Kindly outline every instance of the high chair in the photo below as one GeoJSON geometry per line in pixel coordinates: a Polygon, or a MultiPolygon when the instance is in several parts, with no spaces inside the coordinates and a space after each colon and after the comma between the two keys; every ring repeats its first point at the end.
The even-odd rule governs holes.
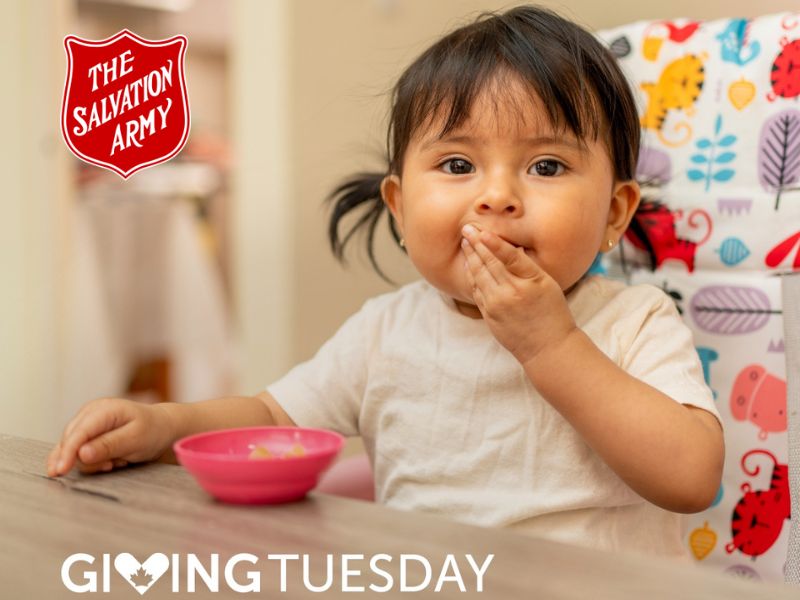
{"type": "Polygon", "coordinates": [[[704,22],[685,20],[640,22],[597,33],[618,58],[638,99],[643,134],[638,177],[644,182],[642,206],[618,252],[606,258],[601,267],[634,283],[653,283],[671,296],[694,334],[696,347],[725,427],[726,459],[722,485],[711,508],[690,517],[686,542],[696,562],[746,578],[800,583],[800,523],[789,514],[800,514],[800,417],[798,413],[800,366],[800,17],[799,13],[766,16],[751,20],[733,18],[704,22]]]}
{"type": "MultiPolygon", "coordinates": [[[[696,562],[743,578],[800,583],[800,518],[790,519],[790,514],[800,515],[800,177],[800,17],[799,13],[767,16],[752,20],[727,19],[704,22],[685,20],[639,22],[599,32],[597,36],[611,48],[629,78],[639,106],[643,136],[638,177],[646,182],[643,205],[618,251],[605,257],[592,268],[632,282],[655,284],[671,296],[695,336],[696,348],[725,426],[726,460],[722,484],[711,508],[690,517],[685,542],[696,562]]],[[[319,490],[370,499],[373,479],[365,455],[343,461],[328,473],[319,490]]]]}

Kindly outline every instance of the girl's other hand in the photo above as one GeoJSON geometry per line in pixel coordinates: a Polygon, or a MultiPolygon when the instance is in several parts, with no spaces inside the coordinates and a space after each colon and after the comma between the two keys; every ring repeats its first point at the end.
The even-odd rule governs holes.
{"type": "Polygon", "coordinates": [[[468,283],[472,286],[473,298],[495,338],[524,365],[544,350],[561,342],[577,329],[563,292],[557,282],[551,277],[522,249],[518,248],[491,232],[465,228],[464,233],[466,243],[462,243],[468,283]]]}
{"type": "Polygon", "coordinates": [[[76,464],[82,473],[92,473],[100,471],[109,471],[116,467],[126,466],[130,462],[142,462],[156,459],[167,450],[174,437],[174,427],[169,413],[163,405],[147,405],[120,398],[103,398],[88,402],[66,426],[61,439],[51,451],[47,460],[47,474],[52,477],[68,473],[76,464]]]}

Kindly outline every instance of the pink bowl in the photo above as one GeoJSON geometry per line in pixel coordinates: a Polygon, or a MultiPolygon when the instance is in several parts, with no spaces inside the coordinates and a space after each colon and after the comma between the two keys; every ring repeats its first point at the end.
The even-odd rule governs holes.
{"type": "Polygon", "coordinates": [[[173,447],[178,460],[196,479],[200,486],[217,499],[227,502],[242,504],[264,504],[288,502],[300,499],[316,486],[321,475],[329,467],[344,445],[344,437],[332,431],[322,429],[264,426],[219,430],[192,435],[176,441],[173,447]],[[276,456],[272,458],[250,458],[250,454],[258,446],[265,448],[276,456]],[[281,456],[292,449],[298,444],[304,448],[304,455],[281,456]]]}

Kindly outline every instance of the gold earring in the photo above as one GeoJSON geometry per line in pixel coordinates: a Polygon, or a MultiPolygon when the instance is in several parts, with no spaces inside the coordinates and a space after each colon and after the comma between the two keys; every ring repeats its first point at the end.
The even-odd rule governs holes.
{"type": "Polygon", "coordinates": [[[403,238],[401,238],[399,242],[399,245],[403,248],[405,248],[405,242],[403,238]]]}
{"type": "Polygon", "coordinates": [[[609,249],[613,248],[614,244],[614,241],[610,239],[607,241],[607,245],[609,249]]]}

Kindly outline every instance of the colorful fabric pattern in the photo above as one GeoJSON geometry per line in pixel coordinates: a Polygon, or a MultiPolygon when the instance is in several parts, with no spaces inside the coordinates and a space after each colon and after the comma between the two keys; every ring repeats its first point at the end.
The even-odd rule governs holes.
{"type": "Polygon", "coordinates": [[[672,296],[695,335],[696,346],[726,428],[726,462],[722,485],[711,509],[691,517],[685,541],[698,563],[745,578],[783,582],[790,525],[788,464],[786,368],[780,273],[800,270],[800,13],[704,22],[686,20],[641,22],[597,33],[619,59],[632,84],[639,105],[643,137],[638,177],[650,182],[642,208],[620,248],[593,268],[624,274],[632,283],[653,282],[672,296]]]}

